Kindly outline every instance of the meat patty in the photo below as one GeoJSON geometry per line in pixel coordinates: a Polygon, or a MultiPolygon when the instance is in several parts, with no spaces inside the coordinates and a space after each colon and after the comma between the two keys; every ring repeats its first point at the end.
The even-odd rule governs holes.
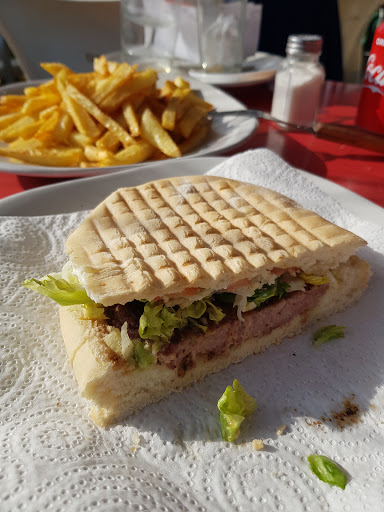
{"type": "Polygon", "coordinates": [[[106,316],[108,320],[108,324],[120,329],[125,322],[127,322],[127,329],[129,337],[133,339],[139,337],[138,328],[139,330],[139,321],[144,309],[144,303],[139,301],[134,301],[125,305],[119,304],[107,307],[104,310],[106,316]]]}
{"type": "MultiPolygon", "coordinates": [[[[202,332],[198,327],[187,327],[181,330],[176,329],[169,343],[165,343],[158,353],[158,364],[163,364],[172,369],[178,368],[178,375],[182,377],[186,371],[194,367],[197,355],[204,355],[209,359],[221,354],[248,339],[269,333],[273,330],[287,323],[294,317],[314,308],[322,295],[327,291],[328,284],[316,286],[309,286],[306,291],[297,291],[289,293],[285,298],[279,299],[274,298],[268,304],[243,314],[243,320],[239,320],[236,307],[231,304],[220,304],[226,315],[219,324],[209,321],[206,333],[202,332]]],[[[104,308],[109,324],[120,329],[126,321],[129,338],[138,339],[139,321],[144,309],[144,302],[134,301],[124,305],[116,305],[104,308]]]]}
{"type": "Polygon", "coordinates": [[[239,344],[253,337],[269,333],[273,330],[287,323],[294,317],[315,307],[321,297],[328,288],[328,284],[318,286],[313,286],[305,292],[301,291],[291,292],[287,297],[243,314],[243,321],[239,320],[235,308],[218,324],[210,324],[206,333],[197,333],[191,330],[184,332],[181,341],[165,344],[158,354],[158,363],[163,364],[172,369],[177,368],[179,376],[183,376],[187,370],[195,366],[196,355],[204,355],[211,358],[223,353],[232,347],[239,344]]]}

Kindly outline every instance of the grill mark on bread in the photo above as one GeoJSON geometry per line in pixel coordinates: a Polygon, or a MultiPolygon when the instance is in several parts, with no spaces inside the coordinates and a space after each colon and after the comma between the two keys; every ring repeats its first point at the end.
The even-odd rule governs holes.
{"type": "Polygon", "coordinates": [[[170,181],[167,188],[171,188],[176,192],[167,198],[169,205],[174,211],[177,205],[172,204],[175,198],[179,199],[180,195],[185,201],[191,212],[185,214],[185,222],[196,235],[204,241],[206,248],[212,250],[214,255],[215,261],[219,260],[226,267],[226,271],[231,271],[235,276],[239,271],[237,264],[237,268],[233,268],[235,259],[242,261],[241,265],[243,268],[239,272],[245,272],[252,269],[252,265],[246,258],[244,254],[233,245],[223,233],[226,230],[220,230],[217,225],[218,219],[210,220],[206,213],[216,212],[218,216],[227,222],[229,222],[218,212],[202,197],[202,193],[198,188],[194,188],[196,195],[200,196],[200,201],[193,203],[189,196],[194,192],[188,191],[185,196],[180,186],[177,187],[170,181]],[[196,215],[201,221],[192,226],[186,219],[189,215],[196,215]],[[203,224],[209,226],[205,231],[201,228],[195,227],[203,224]],[[202,207],[198,210],[195,204],[202,204],[202,207]]]}
{"type": "MultiPolygon", "coordinates": [[[[329,223],[326,220],[321,218],[312,211],[305,209],[290,198],[284,197],[277,193],[269,190],[269,199],[259,193],[257,194],[258,200],[257,201],[259,212],[267,218],[271,223],[279,225],[283,232],[297,242],[295,245],[298,246],[302,245],[308,249],[315,250],[323,246],[328,245],[326,240],[319,240],[309,231],[304,226],[299,220],[306,218],[305,224],[311,216],[319,223],[318,229],[329,223]],[[289,224],[289,233],[283,226],[289,224]],[[281,217],[282,215],[289,218],[283,219],[281,217]],[[273,209],[269,210],[270,205],[273,209]],[[308,239],[304,241],[303,237],[308,239]],[[302,235],[298,236],[299,232],[302,235]]],[[[247,193],[247,185],[243,185],[236,189],[240,196],[244,199],[243,193],[247,193]]],[[[255,195],[255,193],[251,193],[251,197],[255,195]]],[[[284,250],[287,247],[283,246],[284,250]]]]}
{"type": "MultiPolygon", "coordinates": [[[[146,204],[149,210],[155,214],[156,218],[161,224],[163,229],[169,231],[169,237],[163,240],[157,240],[155,230],[153,236],[156,242],[159,246],[170,241],[175,242],[179,245],[178,250],[167,251],[162,249],[163,253],[173,264],[176,270],[184,276],[187,286],[190,282],[185,267],[194,265],[196,274],[196,268],[200,274],[200,278],[207,278],[209,275],[207,271],[201,267],[201,262],[193,254],[181,241],[185,239],[190,238],[190,236],[186,236],[180,237],[178,231],[183,225],[192,231],[191,237],[195,233],[192,228],[176,213],[175,209],[171,207],[162,194],[153,185],[151,188],[152,192],[156,192],[157,197],[145,197],[142,191],[138,191],[142,201],[146,204]],[[164,216],[159,215],[156,210],[159,210],[164,207],[169,208],[172,214],[164,216]],[[172,228],[167,221],[168,218],[178,219],[179,223],[176,228],[172,228]],[[181,253],[185,253],[183,257],[190,261],[185,261],[180,266],[177,262],[177,256],[181,253]],[[160,200],[165,206],[157,206],[150,203],[160,200]]],[[[140,210],[137,212],[135,211],[136,216],[140,216],[140,210]]],[[[202,239],[199,240],[204,243],[202,239]]]]}
{"type": "MultiPolygon", "coordinates": [[[[302,248],[309,249],[303,240],[297,239],[297,228],[303,229],[287,212],[288,207],[294,207],[295,202],[287,198],[287,201],[280,201],[279,195],[269,190],[268,199],[259,192],[249,194],[253,201],[248,203],[254,208],[254,212],[248,214],[251,222],[266,236],[270,238],[279,249],[274,249],[282,251],[282,256],[287,257],[289,253],[294,254],[298,249],[302,248]],[[291,222],[289,232],[283,227],[287,222],[291,222]],[[284,243],[279,243],[278,238],[284,236],[284,243]],[[257,202],[257,208],[252,204],[257,202]],[[275,203],[274,199],[278,200],[275,203]]],[[[247,194],[248,185],[236,187],[236,191],[242,199],[245,199],[243,194],[247,194]]],[[[306,234],[310,235],[305,229],[306,234]]]]}
{"type": "MultiPolygon", "coordinates": [[[[274,222],[269,217],[265,215],[246,199],[238,193],[240,186],[229,186],[227,181],[210,182],[208,184],[210,191],[200,192],[206,202],[213,207],[214,200],[204,197],[211,191],[215,193],[218,199],[224,201],[227,207],[220,212],[215,208],[215,209],[223,218],[229,222],[232,227],[240,232],[244,240],[236,242],[237,249],[247,260],[251,265],[255,265],[237,245],[247,242],[253,247],[251,254],[261,257],[260,251],[264,257],[261,266],[269,261],[274,262],[276,261],[269,256],[272,251],[283,251],[284,255],[288,256],[285,247],[275,241],[274,238],[262,227],[274,222]],[[245,214],[238,206],[230,203],[240,200],[244,203],[240,208],[248,208],[245,214]],[[250,219],[251,215],[259,218],[260,222],[257,224],[250,219]],[[232,218],[227,213],[235,211],[236,217],[232,218]],[[252,234],[247,234],[246,230],[252,230],[252,234]],[[241,227],[238,225],[240,220],[243,225],[241,227]],[[226,194],[231,194],[229,198],[225,197],[226,194]]],[[[234,243],[227,238],[231,244],[234,243]]]]}
{"type": "MultiPolygon", "coordinates": [[[[184,240],[195,236],[203,242],[204,246],[203,248],[208,249],[212,255],[209,261],[216,260],[214,261],[219,261],[225,266],[225,257],[217,253],[212,247],[212,241],[206,238],[212,235],[217,235],[222,236],[220,232],[208,222],[197,212],[192,207],[183,194],[169,181],[167,187],[161,187],[171,189],[176,193],[170,194],[167,198],[154,183],[154,187],[172,211],[176,212],[177,207],[181,206],[181,203],[176,205],[171,203],[173,202],[172,198],[176,198],[179,203],[181,194],[181,197],[184,201],[183,206],[188,206],[190,210],[190,213],[186,213],[181,221],[185,227],[189,230],[191,234],[183,237],[184,240]],[[191,215],[196,215],[198,219],[194,222],[194,226],[204,224],[209,228],[203,233],[202,230],[196,230],[191,223],[185,219],[191,215]]],[[[182,240],[180,240],[179,235],[176,230],[172,230],[174,234],[182,245],[182,240]]],[[[196,257],[196,261],[200,264],[205,264],[196,257]]],[[[191,249],[185,246],[186,250],[191,251],[191,249]]],[[[184,185],[190,185],[182,183],[180,187],[184,185]]],[[[194,186],[193,189],[197,192],[194,186]]]]}
{"type": "MultiPolygon", "coordinates": [[[[130,210],[140,224],[149,241],[141,244],[140,245],[136,244],[136,248],[140,255],[141,259],[146,260],[148,265],[151,269],[152,272],[161,270],[168,269],[173,273],[180,272],[178,267],[172,256],[180,251],[177,251],[172,254],[167,253],[162,247],[164,241],[160,242],[156,238],[152,233],[156,233],[156,230],[152,230],[145,224],[149,224],[153,219],[144,219],[145,212],[150,211],[159,223],[166,227],[163,221],[156,211],[149,206],[141,191],[136,189],[135,191],[138,196],[136,200],[144,203],[147,207],[146,209],[140,208],[131,208],[128,202],[128,199],[124,193],[124,190],[120,190],[120,195],[121,199],[129,210],[130,210]],[[154,269],[149,261],[150,258],[156,257],[157,256],[161,257],[164,261],[162,266],[154,269]],[[150,244],[151,242],[154,246],[155,253],[149,256],[144,254],[139,250],[144,246],[150,244]]],[[[178,275],[173,275],[176,280],[178,275]]],[[[157,230],[161,230],[160,226],[157,230]]],[[[186,279],[186,284],[189,282],[186,279]]]]}
{"type": "MultiPolygon", "coordinates": [[[[110,205],[106,203],[105,207],[109,215],[108,217],[113,224],[114,229],[124,237],[124,243],[132,250],[134,257],[131,261],[135,261],[135,265],[139,264],[143,271],[144,271],[151,275],[151,279],[153,282],[154,286],[159,286],[160,284],[158,279],[153,274],[152,270],[149,265],[147,265],[145,261],[137,250],[137,244],[125,235],[123,228],[116,221],[116,215],[110,205]]],[[[125,259],[119,258],[118,253],[123,247],[113,248],[110,243],[106,243],[103,227],[97,225],[97,219],[93,219],[93,224],[94,228],[98,234],[108,253],[113,257],[114,261],[124,275],[125,280],[129,285],[130,279],[127,273],[132,271],[129,266],[124,266],[125,259]]],[[[129,213],[133,214],[132,210],[126,205],[129,213]]],[[[122,200],[122,195],[118,192],[118,197],[122,200]]],[[[116,201],[112,206],[117,203],[116,201]]]]}
{"type": "MultiPolygon", "coordinates": [[[[212,220],[206,218],[210,216],[207,213],[215,212],[218,216],[214,221],[215,227],[211,227],[212,232],[214,230],[216,234],[220,235],[227,245],[234,248],[235,252],[233,256],[236,257],[242,257],[248,265],[253,265],[244,251],[238,247],[238,244],[247,241],[255,246],[254,241],[244,234],[240,228],[234,225],[231,219],[227,218],[224,214],[225,209],[219,211],[216,207],[213,206],[213,201],[208,201],[205,196],[211,192],[217,194],[217,199],[225,201],[225,205],[233,211],[233,207],[230,206],[228,202],[213,189],[210,183],[206,183],[209,190],[203,190],[195,189],[197,194],[200,195],[200,201],[192,203],[188,195],[189,191],[185,196],[179,189],[174,187],[185,199],[193,211],[195,213],[205,222],[210,225],[212,220]],[[241,234],[242,240],[235,242],[229,239],[226,233],[233,230],[237,230],[235,231],[241,234]],[[221,228],[217,227],[217,223],[222,221],[228,223],[229,229],[221,228]],[[204,203],[203,204],[202,208],[197,209],[196,205],[204,203]]],[[[261,247],[260,249],[265,253],[265,251],[261,247]]]]}

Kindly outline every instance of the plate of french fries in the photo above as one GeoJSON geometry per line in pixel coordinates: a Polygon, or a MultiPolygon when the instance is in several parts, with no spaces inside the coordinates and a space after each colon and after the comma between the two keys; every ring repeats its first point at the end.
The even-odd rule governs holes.
{"type": "Polygon", "coordinates": [[[257,128],[257,120],[236,118],[210,119],[211,110],[237,110],[245,108],[243,104],[219,89],[190,78],[186,79],[179,75],[161,74],[150,68],[138,71],[136,65],[108,60],[104,55],[94,59],[93,71],[85,73],[77,73],[60,63],[41,63],[42,68],[51,76],[46,81],[17,83],[0,88],[0,171],[29,176],[62,177],[89,176],[114,172],[128,166],[146,165],[172,158],[187,158],[221,153],[240,144],[257,128]]]}

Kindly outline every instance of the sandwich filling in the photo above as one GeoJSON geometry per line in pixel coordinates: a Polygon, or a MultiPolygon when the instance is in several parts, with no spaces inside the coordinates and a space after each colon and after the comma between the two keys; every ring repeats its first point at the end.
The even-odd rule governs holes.
{"type": "MultiPolygon", "coordinates": [[[[271,283],[250,291],[248,282],[242,282],[225,290],[219,290],[207,296],[193,300],[192,290],[185,307],[184,297],[172,297],[172,306],[168,298],[157,297],[155,301],[138,300],[106,307],[96,303],[90,298],[74,272],[72,264],[68,261],[61,273],[46,276],[40,280],[32,279],[25,282],[25,286],[50,297],[60,304],[71,307],[74,315],[83,320],[98,321],[108,325],[109,329],[104,341],[117,357],[125,360],[131,368],[143,368],[156,363],[177,371],[178,377],[183,377],[187,371],[195,366],[197,357],[211,358],[217,357],[250,338],[266,334],[290,321],[294,317],[301,315],[305,323],[305,313],[314,308],[331,283],[336,281],[330,270],[323,276],[305,274],[298,268],[283,269],[275,268],[271,271],[271,283]]],[[[202,297],[204,291],[198,289],[194,291],[195,297],[202,297]]]]}

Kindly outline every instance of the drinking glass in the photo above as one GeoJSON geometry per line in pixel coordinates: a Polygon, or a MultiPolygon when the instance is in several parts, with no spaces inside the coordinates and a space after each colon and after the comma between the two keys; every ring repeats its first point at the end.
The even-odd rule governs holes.
{"type": "Polygon", "coordinates": [[[181,0],[121,0],[121,49],[123,59],[131,63],[138,63],[139,67],[150,66],[157,69],[166,69],[171,68],[178,27],[179,5],[181,0]]]}
{"type": "Polygon", "coordinates": [[[247,0],[197,0],[198,35],[201,66],[204,71],[209,72],[240,72],[242,67],[243,59],[243,37],[245,25],[245,15],[247,0]]]}

